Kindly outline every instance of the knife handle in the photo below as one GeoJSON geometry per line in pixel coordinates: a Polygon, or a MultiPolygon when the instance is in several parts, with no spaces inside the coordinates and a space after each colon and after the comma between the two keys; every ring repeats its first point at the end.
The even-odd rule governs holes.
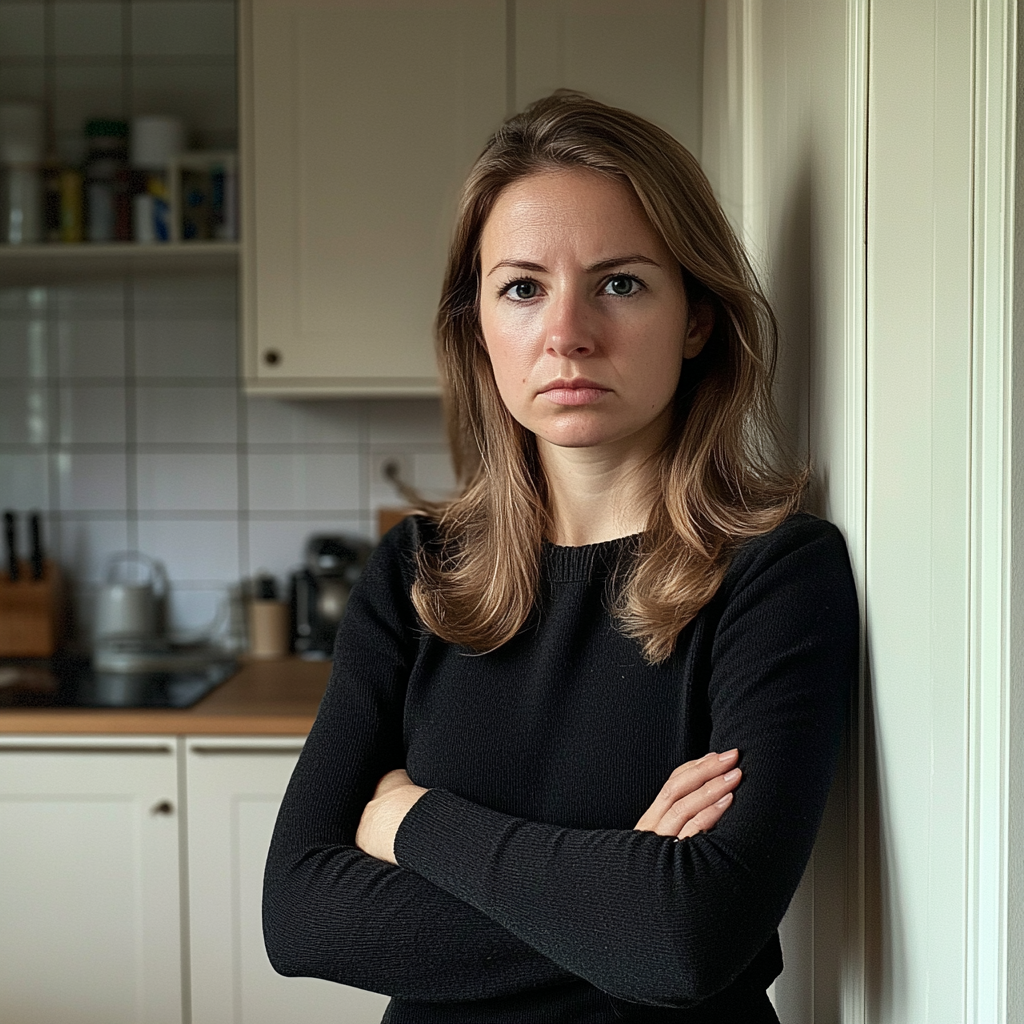
{"type": "Polygon", "coordinates": [[[16,542],[16,523],[14,513],[8,510],[4,515],[5,552],[7,556],[9,580],[15,583],[19,578],[19,567],[16,542]]]}
{"type": "Polygon", "coordinates": [[[44,564],[41,534],[41,518],[39,512],[33,512],[30,517],[31,561],[32,580],[37,581],[42,580],[44,573],[44,564]]]}

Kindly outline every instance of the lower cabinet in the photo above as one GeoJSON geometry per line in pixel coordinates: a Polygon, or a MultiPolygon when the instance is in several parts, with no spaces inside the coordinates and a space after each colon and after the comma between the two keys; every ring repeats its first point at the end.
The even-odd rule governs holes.
{"type": "Polygon", "coordinates": [[[192,1024],[221,1024],[228,1021],[250,1024],[308,1024],[317,1020],[341,1024],[378,1024],[388,1003],[387,997],[317,979],[286,978],[274,973],[264,950],[261,921],[261,898],[264,865],[278,808],[302,744],[292,739],[195,737],[186,740],[186,770],[192,1024]]]}
{"type": "Polygon", "coordinates": [[[0,1020],[28,1024],[181,1024],[183,1017],[179,763],[176,737],[22,737],[0,736],[0,1020]]]}
{"type": "Polygon", "coordinates": [[[261,918],[263,867],[278,807],[302,744],[300,739],[252,737],[0,736],[0,1020],[29,1024],[280,1024],[330,1020],[334,1024],[378,1024],[388,998],[319,980],[282,978],[270,966],[263,948],[261,918]]]}

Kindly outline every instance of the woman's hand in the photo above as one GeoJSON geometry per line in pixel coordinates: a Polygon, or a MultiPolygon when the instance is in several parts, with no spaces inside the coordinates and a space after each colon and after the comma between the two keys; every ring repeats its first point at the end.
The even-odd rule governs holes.
{"type": "Polygon", "coordinates": [[[397,865],[394,853],[394,838],[407,812],[427,790],[413,784],[404,769],[396,769],[385,774],[377,784],[373,797],[363,810],[357,829],[355,840],[356,846],[369,856],[397,865]]]}
{"type": "Polygon", "coordinates": [[[711,753],[697,760],[687,762],[675,769],[652,804],[637,823],[635,830],[654,832],[659,835],[672,836],[682,839],[710,829],[719,819],[732,802],[732,793],[741,779],[741,770],[735,767],[740,752],[734,749],[721,754],[711,753]]]}

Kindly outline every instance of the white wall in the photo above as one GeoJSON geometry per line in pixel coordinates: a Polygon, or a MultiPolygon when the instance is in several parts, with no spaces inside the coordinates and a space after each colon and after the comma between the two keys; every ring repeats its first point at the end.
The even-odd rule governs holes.
{"type": "MultiPolygon", "coordinates": [[[[838,525],[846,538],[862,599],[864,582],[864,361],[863,270],[864,148],[867,4],[851,0],[766,0],[761,4],[746,4],[759,44],[746,59],[760,83],[747,102],[760,130],[746,132],[752,165],[760,170],[757,190],[747,183],[744,210],[748,234],[760,252],[768,289],[782,329],[777,399],[798,447],[810,456],[815,478],[809,507],[838,525]]],[[[860,960],[862,954],[859,754],[861,735],[859,694],[851,704],[847,744],[811,863],[781,930],[787,969],[776,986],[776,1005],[785,1024],[809,1024],[858,1019],[860,960]]]]}

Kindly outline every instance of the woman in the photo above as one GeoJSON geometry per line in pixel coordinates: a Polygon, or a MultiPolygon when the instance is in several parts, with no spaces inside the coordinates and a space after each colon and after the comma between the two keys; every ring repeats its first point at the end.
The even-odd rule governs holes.
{"type": "Polygon", "coordinates": [[[857,606],[845,545],[835,527],[796,511],[806,474],[780,467],[771,394],[776,325],[740,248],[693,157],[670,136],[632,114],[560,92],[506,122],[489,143],[465,185],[440,307],[438,334],[455,462],[466,490],[452,502],[408,519],[384,538],[354,591],[337,639],[334,674],[282,806],[267,865],[264,916],[268,952],[278,972],[325,978],[393,995],[386,1021],[603,1021],[756,1022],[777,1020],[764,991],[782,968],[777,928],[806,865],[831,781],[856,654],[857,606]]]}

